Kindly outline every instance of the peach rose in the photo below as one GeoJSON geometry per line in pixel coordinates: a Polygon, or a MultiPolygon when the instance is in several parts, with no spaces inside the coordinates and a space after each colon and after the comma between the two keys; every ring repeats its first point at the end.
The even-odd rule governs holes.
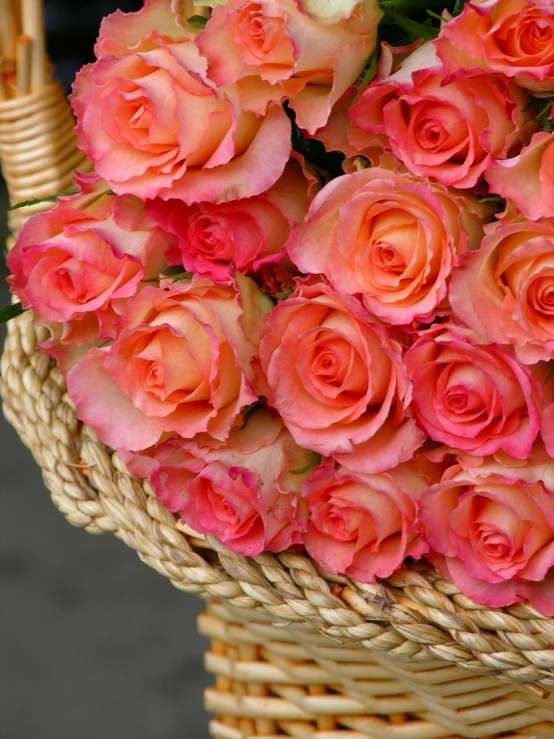
{"type": "Polygon", "coordinates": [[[409,409],[411,390],[403,364],[400,345],[390,337],[385,327],[372,321],[357,299],[336,293],[328,285],[303,285],[289,298],[279,304],[265,321],[260,348],[260,359],[267,378],[268,400],[278,411],[298,444],[326,456],[330,456],[354,470],[364,472],[381,472],[409,459],[424,440],[416,426],[409,409]]]}
{"type": "Polygon", "coordinates": [[[271,301],[262,294],[252,281],[237,274],[237,284],[216,284],[195,276],[189,282],[165,283],[163,287],[145,287],[140,294],[128,302],[120,323],[120,334],[111,346],[92,350],[72,368],[67,379],[68,390],[77,407],[79,418],[94,426],[101,440],[109,445],[132,451],[144,449],[156,443],[164,432],[175,432],[187,439],[204,432],[225,441],[244,407],[258,399],[251,386],[255,376],[251,363],[258,350],[259,325],[264,314],[271,309],[271,301]]]}
{"type": "MultiPolygon", "coordinates": [[[[371,84],[350,111],[350,116],[355,126],[372,137],[384,134],[395,156],[414,174],[433,178],[446,185],[464,189],[473,187],[481,178],[494,159],[502,159],[517,153],[532,116],[524,111],[528,99],[523,91],[501,75],[482,73],[448,81],[432,44],[428,42],[409,56],[398,71],[371,84]]],[[[358,136],[353,138],[350,132],[350,141],[358,143],[360,154],[367,142],[358,136]]]]}
{"type": "Polygon", "coordinates": [[[208,76],[218,86],[236,82],[245,108],[262,114],[270,102],[281,102],[286,99],[295,112],[298,125],[311,133],[325,124],[333,105],[358,78],[375,46],[377,26],[382,14],[377,0],[365,0],[358,4],[355,12],[342,13],[339,8],[320,8],[327,17],[323,20],[311,12],[317,4],[311,3],[307,13],[297,0],[230,0],[214,10],[204,30],[194,41],[208,60],[208,76]]]}
{"type": "Polygon", "coordinates": [[[234,428],[224,445],[213,439],[203,439],[204,445],[172,437],[147,452],[148,457],[133,454],[127,465],[133,470],[148,473],[157,496],[167,507],[197,532],[215,536],[230,549],[251,556],[266,550],[278,552],[302,543],[307,519],[307,507],[300,495],[302,484],[311,472],[299,476],[291,473],[306,466],[306,451],[299,448],[278,418],[262,408],[250,415],[243,426],[234,428]]]}
{"type": "Polygon", "coordinates": [[[465,594],[477,602],[494,607],[508,606],[529,599],[532,605],[547,616],[554,616],[554,494],[540,483],[530,484],[518,479],[519,467],[507,472],[501,477],[494,474],[474,474],[456,466],[448,471],[443,481],[430,487],[420,498],[418,518],[425,530],[424,537],[431,547],[432,553],[427,556],[447,578],[452,580],[465,594]]]}
{"type": "Polygon", "coordinates": [[[291,161],[279,181],[268,191],[261,195],[220,204],[202,203],[187,206],[178,200],[163,201],[158,199],[147,203],[148,212],[163,228],[177,237],[177,243],[168,256],[169,265],[182,265],[187,270],[215,280],[227,280],[235,268],[244,273],[256,272],[264,263],[279,260],[284,256],[284,246],[290,233],[292,223],[302,221],[308,209],[307,182],[297,162],[291,161]]]}
{"type": "Polygon", "coordinates": [[[454,325],[439,325],[421,333],[420,337],[406,353],[405,362],[413,387],[412,408],[419,423],[433,440],[476,455],[489,455],[501,450],[519,459],[525,459],[530,453],[539,431],[542,396],[540,384],[526,367],[520,364],[510,350],[486,343],[469,329],[454,325]]]}
{"type": "Polygon", "coordinates": [[[115,322],[123,310],[127,299],[136,293],[142,280],[156,278],[165,265],[164,255],[172,240],[145,212],[143,203],[133,196],[114,196],[106,183],[94,175],[76,174],[76,182],[80,190],[78,194],[60,197],[54,209],[36,214],[24,226],[14,247],[8,257],[8,267],[12,274],[9,278],[12,292],[18,296],[25,308],[33,307],[39,315],[37,322],[47,324],[53,336],[42,346],[58,358],[62,370],[66,370],[76,354],[73,348],[115,336],[115,322]]]}
{"type": "Polygon", "coordinates": [[[479,250],[465,255],[459,268],[453,276],[450,288],[450,301],[455,315],[489,341],[501,344],[514,344],[518,359],[529,364],[554,358],[554,221],[533,222],[518,221],[498,225],[485,237],[479,250]]]}
{"type": "Polygon", "coordinates": [[[343,574],[363,582],[373,582],[378,578],[388,577],[399,568],[406,557],[418,558],[428,551],[428,546],[421,538],[416,522],[416,499],[426,487],[425,480],[407,465],[402,465],[386,473],[376,474],[359,474],[345,468],[321,467],[304,486],[303,493],[307,500],[310,516],[304,543],[307,551],[319,565],[332,574],[343,574]]]}
{"type": "Polygon", "coordinates": [[[515,80],[521,86],[535,92],[554,92],[554,9],[551,0],[474,0],[466,3],[462,14],[442,26],[440,37],[436,41],[437,50],[452,77],[464,76],[477,68],[502,74],[515,80]]]}
{"type": "Polygon", "coordinates": [[[485,174],[491,192],[495,193],[508,200],[512,201],[522,215],[532,220],[543,218],[554,218],[554,134],[539,132],[533,136],[529,145],[523,148],[518,156],[504,160],[495,161],[485,174]]]}
{"type": "MultiPolygon", "coordinates": [[[[94,162],[97,171],[118,194],[130,193],[142,198],[180,198],[188,204],[201,201],[220,202],[256,195],[270,188],[282,173],[290,153],[290,121],[280,106],[273,106],[264,118],[242,109],[237,90],[230,86],[218,91],[206,76],[207,62],[200,55],[192,39],[157,33],[143,18],[143,24],[119,12],[104,22],[97,47],[98,61],[84,67],[77,76],[71,98],[78,123],[76,129],[79,145],[94,162]]],[[[151,0],[149,7],[175,27],[175,18],[166,0],[151,0]]]]}
{"type": "Polygon", "coordinates": [[[353,295],[361,295],[370,312],[391,324],[408,324],[416,320],[429,320],[447,295],[447,283],[460,254],[478,246],[482,230],[475,199],[449,192],[442,186],[381,168],[369,168],[333,180],[315,197],[305,222],[294,227],[287,248],[290,257],[302,272],[324,275],[336,290],[353,295]]]}

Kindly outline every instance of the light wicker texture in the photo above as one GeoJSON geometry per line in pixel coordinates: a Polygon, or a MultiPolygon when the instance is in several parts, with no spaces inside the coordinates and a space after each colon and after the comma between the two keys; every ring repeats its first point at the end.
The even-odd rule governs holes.
{"type": "Polygon", "coordinates": [[[283,735],[300,739],[439,739],[458,737],[503,736],[512,739],[550,739],[554,734],[554,703],[483,676],[472,676],[462,669],[439,660],[416,662],[408,659],[393,661],[376,652],[368,652],[351,645],[340,645],[317,633],[306,634],[296,628],[277,628],[266,615],[215,602],[199,618],[199,631],[212,640],[205,659],[206,670],[216,676],[215,686],[206,690],[206,708],[217,716],[210,724],[212,735],[218,739],[241,739],[248,737],[275,739],[283,735]]]}
{"type": "MultiPolygon", "coordinates": [[[[214,646],[207,658],[207,668],[218,675],[216,687],[207,692],[207,706],[221,717],[212,723],[213,734],[220,739],[286,736],[326,739],[396,736],[418,739],[459,736],[484,737],[508,731],[510,737],[554,737],[554,699],[549,697],[554,681],[554,622],[525,605],[499,610],[476,605],[430,568],[419,564],[402,570],[382,584],[365,585],[321,572],[307,557],[296,553],[268,554],[246,559],[187,529],[155,498],[149,485],[130,476],[116,454],[98,441],[93,429],[79,422],[61,377],[51,360],[36,351],[37,331],[28,312],[10,324],[2,362],[0,386],[6,415],[39,463],[55,504],[71,523],[94,533],[112,533],[137,551],[142,560],[170,579],[177,588],[219,602],[201,622],[201,630],[214,638],[214,646]]],[[[26,71],[25,79],[39,79],[35,89],[18,81],[16,59],[23,58],[14,41],[12,59],[4,25],[1,37],[3,55],[0,100],[0,155],[12,203],[57,192],[71,184],[71,170],[90,167],[74,144],[71,112],[42,55],[42,75],[35,58],[44,48],[36,0],[28,0],[20,7],[34,7],[33,31],[25,34],[26,71]]],[[[0,19],[8,7],[15,34],[23,28],[16,0],[0,0],[0,19]]],[[[29,212],[49,206],[40,205],[11,212],[10,227],[15,234],[29,212]]]]}

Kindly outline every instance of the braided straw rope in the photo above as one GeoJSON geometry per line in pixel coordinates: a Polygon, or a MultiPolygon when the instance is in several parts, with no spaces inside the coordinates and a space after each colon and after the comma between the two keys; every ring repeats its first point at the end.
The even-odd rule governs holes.
{"type": "MultiPolygon", "coordinates": [[[[50,359],[36,351],[38,330],[28,312],[10,323],[1,368],[0,390],[4,403],[4,412],[42,468],[44,479],[55,504],[71,523],[93,533],[112,533],[138,552],[140,558],[170,580],[180,590],[225,603],[246,622],[253,617],[287,627],[304,648],[316,644],[309,654],[323,667],[333,664],[327,684],[340,684],[359,700],[360,687],[352,682],[348,666],[326,661],[324,644],[344,645],[345,661],[390,664],[390,670],[397,670],[391,659],[407,659],[414,685],[431,664],[443,665],[443,669],[469,671],[510,692],[509,684],[519,683],[525,692],[525,706],[547,698],[554,683],[554,619],[547,619],[526,604],[498,610],[476,605],[431,568],[418,564],[403,569],[381,584],[364,584],[322,573],[307,556],[291,552],[275,555],[267,553],[250,558],[227,551],[214,539],[201,537],[180,523],[155,497],[149,484],[130,476],[116,453],[97,440],[94,430],[79,421],[60,374],[50,359]]],[[[70,185],[72,169],[89,166],[74,144],[71,112],[58,86],[45,72],[42,84],[27,94],[0,100],[0,155],[12,202],[56,192],[70,185]]],[[[41,205],[13,212],[9,223],[14,234],[30,211],[46,207],[41,205]]],[[[554,737],[554,715],[551,711],[546,720],[551,732],[540,736],[554,737]]],[[[217,729],[222,739],[233,739],[243,735],[217,729]]],[[[352,739],[379,734],[375,726],[371,733],[353,732],[352,739]]],[[[466,728],[457,728],[463,736],[484,736],[466,728]]],[[[521,710],[508,701],[505,714],[521,710]]],[[[334,739],[333,732],[321,734],[322,739],[334,739]]],[[[533,712],[532,725],[541,717],[533,712]]],[[[432,733],[417,737],[446,736],[432,733]]]]}

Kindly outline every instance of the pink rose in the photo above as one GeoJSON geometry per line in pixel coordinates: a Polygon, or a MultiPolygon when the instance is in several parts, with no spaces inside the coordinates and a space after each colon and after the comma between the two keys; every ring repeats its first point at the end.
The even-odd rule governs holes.
{"type": "Polygon", "coordinates": [[[291,161],[279,181],[267,192],[261,195],[220,204],[202,203],[187,206],[178,200],[163,201],[158,199],[150,202],[147,207],[148,212],[163,228],[177,237],[177,243],[168,256],[169,264],[183,265],[185,269],[213,280],[224,280],[229,278],[235,268],[244,273],[256,272],[264,263],[278,261],[284,256],[284,246],[290,233],[292,222],[303,220],[308,207],[307,182],[296,162],[291,161]]]}
{"type": "Polygon", "coordinates": [[[510,159],[495,161],[485,174],[491,192],[498,194],[507,200],[511,200],[522,215],[532,220],[543,218],[554,218],[554,134],[539,132],[533,136],[528,146],[524,147],[519,155],[510,159]]]}
{"type": "Polygon", "coordinates": [[[312,479],[305,483],[303,491],[308,503],[310,516],[304,544],[309,554],[319,565],[332,574],[344,574],[363,582],[373,582],[378,578],[388,577],[401,566],[406,557],[420,558],[429,548],[421,538],[416,522],[416,500],[426,487],[425,480],[406,464],[386,473],[365,475],[342,468],[323,467],[317,470],[312,479]]]}
{"type": "Polygon", "coordinates": [[[514,344],[518,359],[529,364],[554,358],[554,222],[544,221],[538,222],[518,221],[498,225],[485,237],[479,250],[465,255],[458,270],[454,274],[450,288],[450,300],[454,313],[465,323],[490,341],[502,344],[514,344]]]}
{"type": "Polygon", "coordinates": [[[38,321],[45,319],[53,337],[43,345],[46,350],[58,357],[62,370],[67,370],[75,353],[73,347],[116,336],[115,323],[128,298],[136,293],[142,280],[157,277],[165,264],[164,255],[172,239],[145,212],[143,203],[133,196],[114,196],[106,183],[96,176],[78,174],[75,179],[81,191],[75,195],[61,197],[52,210],[38,213],[25,224],[15,246],[8,256],[8,266],[13,275],[9,279],[12,292],[18,296],[25,308],[33,307],[39,315],[38,321]]]}
{"type": "Polygon", "coordinates": [[[500,73],[515,80],[519,85],[533,91],[554,92],[554,9],[551,0],[473,0],[466,3],[462,14],[442,26],[440,37],[436,42],[438,52],[451,76],[464,76],[477,68],[500,73]]]}
{"type": "Polygon", "coordinates": [[[251,556],[266,550],[278,552],[302,543],[307,519],[306,505],[300,496],[302,484],[308,475],[296,475],[291,472],[306,467],[306,452],[297,446],[278,418],[262,409],[251,414],[244,426],[234,428],[225,444],[206,438],[204,446],[171,437],[150,451],[150,466],[131,459],[130,467],[144,472],[149,468],[150,478],[158,498],[197,532],[215,536],[230,549],[251,556]]]}
{"type": "Polygon", "coordinates": [[[475,199],[454,194],[442,186],[381,168],[370,168],[332,180],[316,196],[304,223],[294,227],[287,248],[291,258],[301,271],[314,274],[322,273],[336,290],[353,295],[361,295],[370,312],[389,323],[402,325],[429,318],[441,305],[447,294],[447,283],[460,254],[478,246],[482,230],[475,199]]]}
{"type": "MultiPolygon", "coordinates": [[[[503,159],[516,153],[526,133],[525,125],[531,120],[530,113],[523,112],[528,100],[523,91],[504,77],[487,73],[476,74],[451,81],[445,80],[444,71],[431,43],[422,46],[409,56],[397,72],[370,85],[349,112],[354,126],[373,137],[377,134],[386,136],[390,147],[397,158],[414,174],[433,178],[446,185],[464,189],[473,187],[481,178],[494,159],[503,159]]],[[[353,143],[357,141],[360,152],[367,143],[362,136],[352,137],[352,131],[348,136],[353,143]]]]}
{"type": "Polygon", "coordinates": [[[470,330],[456,325],[439,325],[424,332],[405,355],[405,362],[413,387],[412,408],[419,423],[432,439],[475,455],[489,455],[501,450],[519,459],[525,459],[530,453],[539,430],[542,401],[540,384],[526,367],[520,364],[510,350],[486,343],[470,330]]]}
{"type": "Polygon", "coordinates": [[[419,500],[419,519],[425,530],[424,537],[433,551],[428,557],[448,579],[452,580],[465,594],[477,602],[494,607],[503,607],[529,599],[534,607],[548,616],[554,616],[554,495],[540,483],[530,484],[519,479],[517,467],[501,477],[494,474],[478,475],[455,466],[445,476],[444,481],[430,487],[419,500]]]}
{"type": "MultiPolygon", "coordinates": [[[[72,103],[78,122],[76,130],[80,148],[94,161],[96,170],[118,194],[130,193],[142,198],[180,198],[188,204],[201,201],[220,202],[256,195],[270,188],[282,173],[290,153],[290,122],[280,106],[273,106],[264,118],[243,110],[237,92],[231,85],[220,91],[206,78],[207,62],[200,55],[192,39],[156,33],[139,13],[130,16],[118,13],[104,22],[97,47],[98,61],[83,68],[78,74],[73,88],[72,103]]],[[[151,0],[149,10],[175,28],[175,18],[166,0],[151,0]]]]}
{"type": "Polygon", "coordinates": [[[164,432],[175,432],[188,439],[204,431],[221,440],[226,440],[244,407],[258,399],[251,386],[255,378],[251,362],[258,351],[259,325],[264,314],[271,309],[271,301],[262,294],[252,281],[237,274],[237,285],[213,283],[195,276],[191,281],[166,282],[163,287],[145,287],[140,294],[128,302],[120,323],[120,334],[110,347],[90,350],[85,358],[73,367],[67,378],[68,389],[82,420],[94,426],[100,438],[108,445],[134,451],[146,448],[156,443],[164,432]]]}
{"type": "Polygon", "coordinates": [[[372,320],[357,299],[336,293],[328,285],[303,285],[288,299],[279,303],[265,322],[260,348],[260,360],[267,377],[269,402],[277,409],[298,444],[326,456],[330,456],[354,470],[364,472],[379,472],[390,468],[410,458],[423,441],[423,436],[414,423],[409,407],[411,392],[399,345],[387,332],[386,328],[372,320]]]}
{"type": "Polygon", "coordinates": [[[459,451],[455,452],[457,462],[464,471],[469,472],[474,476],[483,477],[493,475],[506,482],[516,477],[520,482],[532,485],[540,482],[549,492],[554,493],[554,459],[548,452],[542,440],[538,439],[535,443],[530,455],[524,460],[515,458],[500,451],[491,456],[479,457],[459,451]]]}
{"type": "Polygon", "coordinates": [[[324,21],[304,10],[297,0],[229,0],[214,9],[204,31],[196,37],[195,42],[203,55],[208,59],[208,76],[218,86],[237,83],[245,109],[263,114],[270,102],[281,102],[286,99],[295,112],[298,125],[312,133],[326,122],[333,105],[358,78],[375,46],[377,25],[382,15],[377,0],[365,0],[348,16],[324,21]]]}

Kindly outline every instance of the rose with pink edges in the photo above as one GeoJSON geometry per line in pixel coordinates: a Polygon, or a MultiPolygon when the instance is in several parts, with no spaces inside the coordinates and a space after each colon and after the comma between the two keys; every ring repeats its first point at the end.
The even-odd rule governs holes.
{"type": "Polygon", "coordinates": [[[525,459],[530,453],[540,428],[540,418],[545,402],[541,385],[528,368],[518,362],[512,350],[486,343],[479,335],[464,327],[451,324],[436,326],[422,333],[405,355],[405,362],[413,387],[412,408],[418,422],[431,439],[476,455],[489,455],[501,450],[519,459],[525,459]]]}
{"type": "Polygon", "coordinates": [[[272,186],[282,173],[290,154],[290,122],[281,106],[272,106],[264,117],[244,110],[235,87],[217,88],[206,77],[207,64],[191,38],[187,38],[166,0],[151,0],[146,7],[134,14],[116,13],[104,21],[96,49],[98,60],[82,68],[75,81],[71,101],[77,120],[76,132],[79,146],[95,164],[96,170],[118,194],[130,193],[142,198],[179,198],[189,204],[202,201],[220,202],[257,195],[272,186]],[[171,33],[155,31],[150,22],[153,13],[171,33]]]}
{"type": "Polygon", "coordinates": [[[442,26],[440,35],[435,43],[439,54],[447,68],[450,77],[463,77],[477,69],[501,74],[514,79],[522,87],[535,92],[554,92],[554,9],[551,0],[473,0],[466,3],[462,13],[442,26]]]}
{"type": "Polygon", "coordinates": [[[91,350],[69,373],[67,383],[80,419],[94,426],[100,438],[109,445],[132,451],[144,449],[156,443],[165,432],[176,432],[188,440],[205,431],[220,440],[226,440],[233,426],[240,422],[240,415],[244,408],[258,399],[253,387],[255,372],[251,362],[258,353],[260,325],[263,315],[271,309],[271,303],[248,278],[237,275],[237,284],[217,284],[195,276],[187,282],[166,283],[161,287],[145,287],[140,294],[128,302],[120,324],[120,332],[112,345],[91,350]]]}
{"type": "Polygon", "coordinates": [[[428,43],[413,52],[395,73],[380,79],[365,89],[359,100],[349,111],[355,129],[349,133],[349,138],[362,154],[365,147],[373,144],[375,136],[385,136],[385,144],[413,174],[435,179],[445,185],[465,189],[472,188],[479,182],[494,159],[502,159],[517,154],[531,132],[532,113],[525,111],[528,99],[523,90],[502,75],[482,73],[449,80],[432,44],[428,43]]]}
{"type": "Polygon", "coordinates": [[[344,574],[362,582],[374,582],[378,578],[388,577],[401,566],[406,557],[419,558],[428,551],[428,546],[421,537],[416,521],[417,509],[416,500],[427,486],[425,479],[406,463],[383,474],[361,474],[344,468],[322,467],[304,485],[303,493],[307,500],[310,516],[305,539],[305,546],[309,554],[327,571],[334,574],[344,574]]]}
{"type": "Polygon", "coordinates": [[[464,594],[480,603],[494,607],[508,606],[529,599],[532,605],[545,615],[554,616],[554,494],[540,482],[532,484],[519,479],[519,468],[503,468],[501,477],[491,473],[480,475],[479,470],[468,471],[457,465],[446,473],[443,481],[430,487],[420,498],[418,518],[424,529],[424,537],[433,551],[427,555],[444,576],[453,581],[464,594]]]}
{"type": "Polygon", "coordinates": [[[401,348],[384,326],[371,319],[358,299],[335,292],[325,284],[302,285],[293,295],[278,305],[265,321],[260,347],[260,360],[267,379],[267,396],[270,403],[279,413],[298,444],[326,456],[331,456],[356,471],[381,472],[411,458],[424,439],[422,432],[417,428],[410,410],[411,388],[402,359],[401,348]]]}
{"type": "Polygon", "coordinates": [[[360,296],[370,312],[388,324],[406,325],[418,320],[429,322],[438,310],[444,310],[448,283],[460,255],[470,249],[478,247],[482,231],[480,213],[483,209],[471,195],[461,195],[438,184],[379,167],[372,167],[333,180],[316,195],[304,223],[294,226],[286,249],[298,268],[305,273],[322,274],[337,291],[360,296]]]}
{"type": "Polygon", "coordinates": [[[291,231],[292,224],[303,220],[308,208],[308,183],[298,163],[292,160],[277,183],[264,194],[219,204],[205,202],[187,206],[180,200],[152,200],[147,205],[148,213],[167,231],[177,237],[174,246],[167,254],[168,264],[173,265],[182,265],[184,269],[214,280],[225,280],[231,277],[235,269],[243,273],[255,273],[266,264],[272,265],[281,261],[285,257],[284,247],[291,231]]]}
{"type": "Polygon", "coordinates": [[[166,506],[197,532],[215,536],[230,549],[248,555],[258,554],[267,549],[277,552],[302,543],[307,519],[307,507],[300,495],[302,484],[312,473],[294,474],[306,467],[306,451],[297,446],[279,418],[264,409],[258,409],[248,417],[248,422],[234,428],[224,444],[204,434],[191,443],[174,436],[139,454],[121,453],[131,473],[141,476],[149,476],[157,496],[166,506]]]}
{"type": "Polygon", "coordinates": [[[12,292],[19,297],[24,308],[32,307],[38,315],[37,321],[46,325],[51,335],[41,346],[56,358],[64,374],[93,342],[115,337],[117,321],[129,298],[137,293],[143,280],[154,279],[165,266],[165,254],[173,238],[146,214],[144,203],[132,196],[115,196],[104,181],[95,175],[76,174],[76,182],[80,190],[77,194],[61,197],[52,210],[36,214],[26,222],[6,262],[12,274],[9,279],[12,292]]]}
{"type": "Polygon", "coordinates": [[[377,25],[382,15],[377,0],[363,0],[345,12],[333,7],[324,19],[316,12],[323,9],[322,3],[302,3],[298,0],[229,0],[215,9],[204,30],[194,41],[208,62],[208,76],[218,87],[236,83],[244,107],[262,115],[271,103],[287,100],[295,112],[298,125],[312,133],[327,121],[333,105],[360,75],[375,46],[377,25]]]}

